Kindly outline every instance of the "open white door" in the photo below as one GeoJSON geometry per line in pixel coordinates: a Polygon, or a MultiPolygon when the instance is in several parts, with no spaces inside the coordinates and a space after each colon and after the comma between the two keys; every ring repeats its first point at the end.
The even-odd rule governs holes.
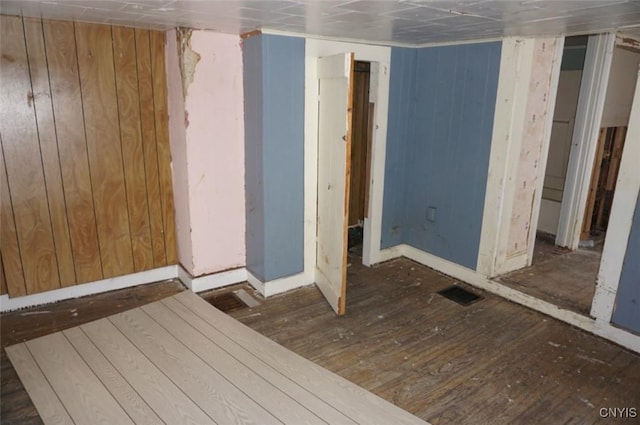
{"type": "Polygon", "coordinates": [[[319,84],[318,151],[317,247],[316,268],[316,283],[336,313],[340,315],[345,313],[347,255],[348,207],[350,170],[352,109],[354,57],[353,52],[318,59],[317,72],[319,84]]]}

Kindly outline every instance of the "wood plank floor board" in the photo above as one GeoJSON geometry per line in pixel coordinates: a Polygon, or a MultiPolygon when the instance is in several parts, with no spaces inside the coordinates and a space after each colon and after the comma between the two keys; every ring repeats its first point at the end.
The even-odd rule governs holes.
{"type": "Polygon", "coordinates": [[[275,417],[284,423],[295,424],[326,424],[323,420],[304,407],[293,397],[288,396],[285,392],[242,363],[205,335],[199,332],[186,321],[165,306],[159,303],[155,303],[142,307],[142,310],[161,325],[174,337],[192,350],[196,355],[237,387],[248,396],[275,417]]]}
{"type": "Polygon", "coordinates": [[[277,370],[266,363],[257,355],[253,354],[219,331],[208,322],[204,320],[181,303],[171,298],[161,302],[166,306],[188,322],[203,335],[220,346],[224,350],[232,355],[257,374],[302,404],[308,409],[324,419],[329,423],[352,424],[356,423],[344,415],[329,404],[311,392],[296,383],[277,370]]]}
{"type": "Polygon", "coordinates": [[[43,421],[49,424],[73,424],[72,419],[53,389],[49,384],[47,380],[25,344],[18,344],[5,349],[14,367],[19,374],[22,382],[33,400],[38,406],[38,412],[43,421]]]}
{"type": "Polygon", "coordinates": [[[146,400],[149,405],[166,424],[215,424],[216,422],[202,411],[193,400],[188,397],[159,369],[122,334],[116,328],[108,319],[103,319],[80,326],[96,346],[107,356],[120,373],[125,376],[131,386],[146,400]]]}
{"type": "Polygon", "coordinates": [[[62,331],[64,335],[87,363],[92,370],[122,407],[136,424],[145,424],[152,425],[163,423],[162,421],[126,380],[88,338],[81,329],[76,327],[68,330],[62,331]]]}
{"type": "Polygon", "coordinates": [[[365,424],[415,424],[424,422],[405,411],[340,377],[307,360],[288,350],[282,350],[281,346],[256,332],[249,330],[233,319],[214,309],[210,309],[205,301],[191,293],[184,292],[173,297],[213,324],[222,332],[231,337],[249,351],[259,355],[271,366],[275,368],[302,386],[313,392],[357,422],[365,424]]]}
{"type": "Polygon", "coordinates": [[[27,347],[50,384],[71,416],[74,422],[84,424],[133,424],[130,418],[90,369],[66,338],[60,333],[56,333],[26,342],[27,347]]]}
{"type": "Polygon", "coordinates": [[[109,319],[117,328],[185,394],[213,419],[218,423],[249,424],[277,424],[281,423],[267,411],[248,397],[165,330],[143,311],[136,309],[113,316],[109,319]]]}

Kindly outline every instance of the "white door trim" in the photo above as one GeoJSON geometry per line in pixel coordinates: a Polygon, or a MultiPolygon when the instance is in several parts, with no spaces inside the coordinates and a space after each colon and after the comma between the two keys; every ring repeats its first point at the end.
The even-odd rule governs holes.
{"type": "Polygon", "coordinates": [[[382,221],[382,194],[384,186],[384,169],[386,145],[389,87],[389,71],[391,55],[391,48],[387,46],[377,46],[307,38],[305,42],[305,90],[304,173],[305,189],[304,198],[305,202],[304,219],[305,226],[304,235],[304,281],[308,283],[315,282],[316,244],[317,228],[316,224],[317,214],[317,191],[318,107],[317,58],[341,53],[354,52],[356,60],[369,61],[372,65],[371,85],[376,81],[375,90],[371,92],[371,101],[375,102],[373,135],[372,135],[371,168],[369,186],[369,215],[364,224],[363,264],[370,265],[384,260],[380,250],[380,240],[382,221]]]}
{"type": "Polygon", "coordinates": [[[556,237],[556,245],[565,246],[571,249],[576,249],[578,245],[588,194],[599,132],[607,89],[613,53],[617,36],[613,33],[589,36],[586,54],[570,154],[559,219],[558,230],[556,237]]]}

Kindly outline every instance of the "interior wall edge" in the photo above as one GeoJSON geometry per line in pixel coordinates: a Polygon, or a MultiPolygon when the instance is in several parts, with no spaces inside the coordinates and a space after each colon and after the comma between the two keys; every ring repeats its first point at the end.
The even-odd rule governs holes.
{"type": "Polygon", "coordinates": [[[545,128],[541,150],[541,156],[538,165],[538,172],[534,199],[530,224],[530,236],[528,244],[527,259],[526,265],[529,267],[532,263],[535,245],[535,235],[537,234],[539,218],[542,206],[542,195],[551,139],[553,123],[563,55],[565,36],[554,37],[556,41],[554,58],[552,62],[552,71],[550,77],[550,89],[548,94],[549,106],[546,117],[545,128]]]}
{"type": "Polygon", "coordinates": [[[165,56],[167,85],[169,124],[169,140],[170,144],[172,176],[175,203],[175,216],[179,262],[192,273],[194,267],[190,220],[189,194],[188,190],[189,184],[188,180],[185,123],[186,117],[185,103],[177,41],[177,33],[175,29],[166,32],[165,56]]]}
{"type": "Polygon", "coordinates": [[[510,170],[508,165],[509,159],[513,157],[510,135],[514,133],[514,128],[523,126],[521,119],[526,102],[527,88],[521,81],[529,78],[524,78],[516,71],[520,69],[523,54],[522,50],[532,43],[523,43],[519,37],[506,37],[503,42],[496,102],[495,116],[503,118],[494,121],[489,164],[490,171],[488,175],[478,257],[476,270],[487,276],[495,275],[499,253],[500,242],[505,237],[501,234],[506,231],[504,217],[510,216],[504,207],[510,203],[505,199],[506,184],[510,170]],[[514,106],[515,99],[518,99],[518,111],[514,106]]]}

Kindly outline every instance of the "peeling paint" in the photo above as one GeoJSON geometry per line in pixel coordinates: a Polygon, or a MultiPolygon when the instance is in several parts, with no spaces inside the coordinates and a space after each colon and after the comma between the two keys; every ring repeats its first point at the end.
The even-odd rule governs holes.
{"type": "Polygon", "coordinates": [[[201,58],[200,54],[194,51],[191,46],[191,41],[192,29],[182,27],[177,29],[176,33],[180,68],[182,78],[183,92],[183,96],[186,98],[189,86],[193,83],[195,74],[195,69],[201,58]]]}

